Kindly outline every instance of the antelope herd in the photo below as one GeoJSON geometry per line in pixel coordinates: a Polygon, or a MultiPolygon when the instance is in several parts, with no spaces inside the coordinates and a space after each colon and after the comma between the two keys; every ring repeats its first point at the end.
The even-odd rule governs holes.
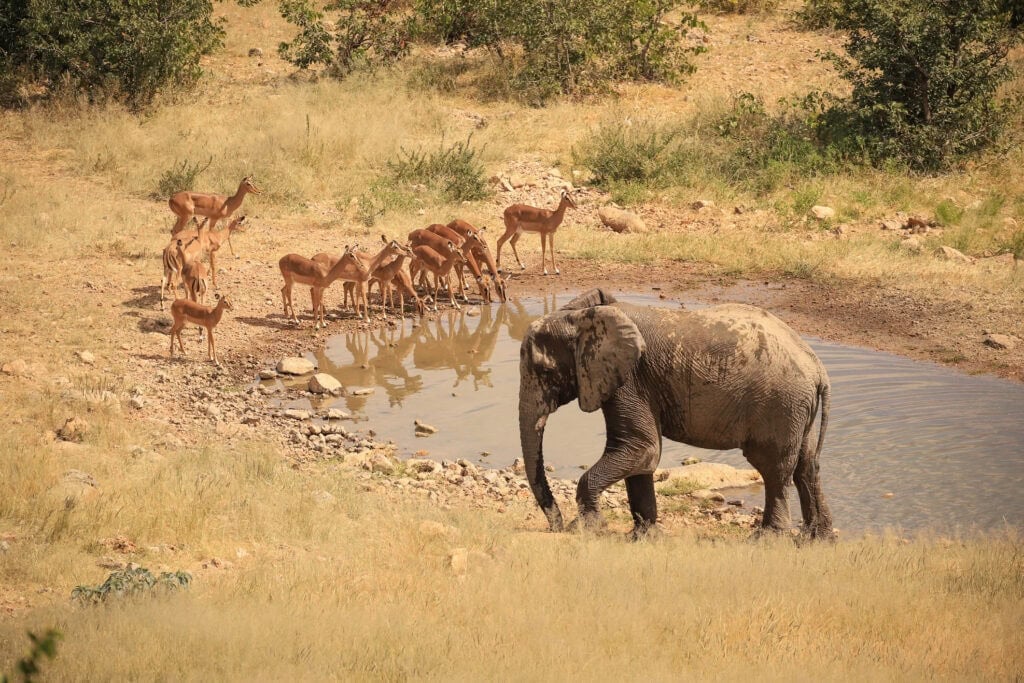
{"type": "MultiPolygon", "coordinates": [[[[501,247],[509,240],[518,265],[525,270],[515,246],[524,231],[541,234],[543,274],[547,276],[547,249],[551,250],[551,264],[555,274],[561,274],[555,262],[554,236],[567,208],[577,208],[571,196],[565,190],[556,209],[543,209],[521,204],[510,205],[504,212],[505,233],[497,241],[498,257],[496,262],[484,238],[485,227],[478,229],[460,218],[445,224],[432,224],[409,233],[405,245],[382,234],[382,244],[377,251],[364,251],[357,245],[347,245],[339,256],[325,251],[308,258],[291,252],[277,262],[283,281],[281,292],[284,317],[297,325],[299,321],[291,298],[294,284],[309,286],[315,331],[326,327],[324,293],[337,280],[344,282],[343,308],[350,306],[359,319],[370,320],[368,295],[374,284],[378,285],[383,316],[386,320],[389,304],[403,317],[407,297],[419,317],[425,315],[428,300],[436,313],[442,290],[446,291],[449,304],[457,310],[456,285],[462,301],[467,301],[465,269],[473,276],[481,302],[507,301],[507,277],[500,268],[501,247]],[[392,294],[398,293],[397,308],[392,294]]],[[[261,193],[250,176],[246,176],[233,196],[182,191],[172,195],[168,203],[176,218],[171,238],[162,253],[163,273],[160,288],[161,311],[168,289],[173,297],[170,353],[173,357],[175,337],[182,355],[181,331],[188,322],[206,329],[209,359],[218,364],[212,332],[226,310],[233,310],[229,297],[214,295],[216,305],[205,305],[208,290],[217,288],[216,253],[225,242],[231,247],[231,233],[244,230],[245,215],[232,219],[225,229],[213,230],[219,220],[231,218],[248,193],[261,193]],[[179,280],[186,293],[181,299],[177,297],[179,280]],[[195,226],[186,230],[190,218],[195,226]],[[209,268],[202,262],[207,256],[209,268]]]]}

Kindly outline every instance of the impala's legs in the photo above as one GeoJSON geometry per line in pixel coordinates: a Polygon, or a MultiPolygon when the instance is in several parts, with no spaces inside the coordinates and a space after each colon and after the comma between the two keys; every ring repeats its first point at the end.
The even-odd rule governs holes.
{"type": "Polygon", "coordinates": [[[217,273],[215,251],[211,250],[210,253],[210,266],[212,282],[214,288],[217,289],[217,273]]]}
{"type": "Polygon", "coordinates": [[[552,266],[556,275],[560,275],[560,271],[557,266],[555,262],[555,250],[553,241],[555,232],[548,233],[549,247],[551,252],[551,256],[552,266]]]}
{"type": "Polygon", "coordinates": [[[521,232],[517,231],[511,238],[510,243],[511,246],[518,265],[520,266],[521,270],[525,270],[525,266],[521,261],[516,248],[516,245],[521,236],[521,232]]]}
{"type": "Polygon", "coordinates": [[[542,253],[542,267],[543,273],[546,277],[548,274],[546,253],[547,239],[547,234],[541,231],[542,253]]]}

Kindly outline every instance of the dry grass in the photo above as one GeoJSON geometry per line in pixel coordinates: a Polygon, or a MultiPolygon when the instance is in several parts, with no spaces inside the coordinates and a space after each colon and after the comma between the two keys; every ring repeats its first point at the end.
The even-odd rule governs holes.
{"type": "MultiPolygon", "coordinates": [[[[762,677],[1013,679],[1022,676],[1024,567],[1016,534],[958,541],[865,538],[824,546],[703,540],[684,534],[633,546],[619,538],[543,534],[533,505],[497,512],[443,511],[362,489],[350,472],[328,463],[292,470],[272,445],[256,439],[223,444],[213,434],[189,433],[88,400],[107,390],[124,396],[147,368],[117,369],[126,324],[136,324],[118,308],[134,293],[106,291],[111,279],[156,285],[159,253],[172,219],[163,201],[150,198],[162,173],[181,159],[213,162],[200,181],[205,189],[233,190],[242,175],[253,172],[266,194],[247,198],[243,210],[262,221],[262,232],[250,235],[253,259],[366,234],[351,205],[402,146],[432,146],[473,132],[489,174],[526,159],[572,172],[572,146],[602,121],[629,114],[683,118],[723,107],[734,90],[760,88],[767,101],[833,77],[807,58],[834,38],[792,33],[782,17],[715,17],[712,36],[720,35],[688,89],[626,88],[615,102],[560,103],[539,111],[411,86],[421,65],[344,83],[293,83],[269,47],[285,34],[270,2],[248,10],[227,2],[217,8],[229,18],[228,49],[210,60],[211,73],[195,101],[178,101],[140,120],[117,109],[0,113],[0,242],[18,256],[0,265],[2,361],[21,356],[37,367],[36,378],[0,382],[6,437],[0,445],[0,537],[14,537],[0,557],[0,671],[10,671],[27,644],[23,631],[57,625],[66,635],[49,673],[63,679],[601,678],[762,677]],[[187,596],[94,609],[71,608],[66,599],[75,584],[103,581],[101,539],[124,534],[140,548],[131,558],[153,570],[192,569],[198,576],[187,596]],[[82,446],[62,447],[44,436],[75,413],[93,425],[82,446]],[[69,505],[60,479],[68,469],[86,470],[100,482],[100,491],[69,505]],[[52,300],[51,291],[68,296],[85,279],[107,296],[52,300]],[[454,547],[470,550],[466,575],[454,574],[447,558],[454,547]],[[420,529],[422,519],[441,521],[451,529],[441,537],[420,529]],[[97,367],[84,367],[73,355],[85,347],[97,354],[97,367]],[[196,569],[212,556],[232,560],[232,569],[196,569]],[[243,55],[254,44],[268,52],[262,67],[243,55]],[[464,111],[483,115],[489,124],[477,131],[464,111]],[[788,41],[787,59],[771,61],[780,41],[788,41]],[[772,44],[744,40],[748,32],[771,37],[772,44]]],[[[840,240],[795,219],[789,208],[811,196],[836,207],[845,220],[869,220],[899,209],[931,213],[949,195],[963,206],[1001,194],[1003,201],[967,210],[947,232],[977,249],[993,241],[1004,216],[1022,216],[1021,171],[1017,156],[939,178],[903,178],[875,172],[805,182],[754,198],[713,180],[670,189],[643,208],[673,218],[697,197],[759,206],[766,221],[690,229],[674,218],[663,232],[613,237],[599,228],[591,205],[571,214],[558,236],[559,253],[582,258],[644,263],[653,257],[708,262],[734,274],[775,273],[912,287],[949,286],[994,305],[1020,306],[1021,274],[993,275],[905,253],[871,232],[840,240]]],[[[501,198],[457,206],[421,202],[427,217],[460,215],[497,227],[501,198]]],[[[425,219],[409,208],[386,215],[373,231],[401,235],[425,219]]],[[[522,240],[524,253],[539,252],[537,241],[522,240]]]]}

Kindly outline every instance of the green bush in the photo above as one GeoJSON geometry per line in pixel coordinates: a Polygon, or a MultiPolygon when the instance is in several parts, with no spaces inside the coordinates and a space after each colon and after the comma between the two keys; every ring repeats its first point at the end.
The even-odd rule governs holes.
{"type": "Polygon", "coordinates": [[[596,185],[607,187],[614,183],[627,183],[657,185],[672,179],[680,161],[680,143],[682,130],[680,126],[640,119],[632,121],[612,121],[599,126],[590,136],[573,149],[574,162],[591,170],[596,185]]]}
{"type": "Polygon", "coordinates": [[[674,82],[694,69],[688,57],[703,50],[701,44],[689,45],[684,39],[689,28],[699,25],[694,14],[682,10],[679,0],[645,0],[625,3],[614,0],[523,0],[519,2],[472,2],[468,0],[415,0],[410,8],[407,0],[333,0],[323,10],[338,13],[329,29],[322,12],[314,8],[310,0],[279,0],[283,17],[300,29],[294,40],[280,44],[280,55],[302,69],[323,64],[333,75],[344,76],[357,69],[391,64],[408,54],[410,41],[415,38],[446,42],[463,39],[469,47],[484,47],[504,68],[508,89],[515,97],[538,105],[558,94],[575,95],[602,91],[614,80],[623,79],[674,82]]]}
{"type": "Polygon", "coordinates": [[[191,582],[191,575],[182,571],[172,572],[162,572],[156,577],[148,569],[137,566],[112,572],[104,582],[97,586],[80,585],[73,590],[71,596],[74,600],[87,605],[103,603],[112,598],[130,598],[159,593],[172,593],[184,588],[188,588],[191,582]]]}
{"type": "Polygon", "coordinates": [[[876,163],[892,158],[918,170],[938,170],[999,140],[1014,104],[997,94],[998,88],[1012,76],[1006,55],[1022,36],[1011,28],[1011,12],[1005,0],[836,0],[830,11],[835,27],[847,31],[844,56],[833,53],[828,57],[852,86],[851,98],[833,104],[823,120],[832,144],[848,154],[865,154],[876,163]]]}
{"type": "Polygon", "coordinates": [[[414,25],[407,13],[407,2],[403,0],[333,0],[324,6],[325,11],[338,13],[333,23],[333,32],[324,21],[323,13],[313,8],[309,0],[280,0],[279,7],[283,18],[299,28],[299,33],[292,41],[279,43],[279,54],[286,60],[303,69],[322,64],[332,75],[343,77],[360,68],[372,68],[392,64],[408,53],[414,25]]]}
{"type": "Polygon", "coordinates": [[[34,0],[0,0],[0,74],[0,94],[8,106],[26,101],[24,91],[33,90],[51,95],[63,91],[85,94],[92,101],[113,97],[136,109],[149,105],[160,92],[192,86],[201,74],[199,59],[221,45],[223,30],[213,21],[211,0],[34,0]]]}
{"type": "Polygon", "coordinates": [[[198,177],[212,164],[212,157],[203,165],[199,162],[191,163],[186,159],[176,163],[162,173],[158,181],[156,191],[151,195],[155,198],[166,198],[179,191],[195,189],[198,177]]]}
{"type": "Polygon", "coordinates": [[[442,140],[437,150],[430,152],[419,150],[401,150],[398,158],[387,162],[388,173],[394,182],[415,185],[422,185],[438,192],[445,201],[453,202],[482,199],[487,196],[487,187],[482,164],[478,161],[479,151],[471,146],[471,134],[465,142],[456,142],[449,146],[442,140]]]}

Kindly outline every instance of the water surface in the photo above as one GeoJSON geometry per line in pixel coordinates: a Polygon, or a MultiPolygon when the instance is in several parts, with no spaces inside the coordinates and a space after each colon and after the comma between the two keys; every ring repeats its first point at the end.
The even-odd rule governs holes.
{"type": "MultiPolygon", "coordinates": [[[[832,383],[832,414],[821,463],[823,485],[834,514],[837,527],[850,531],[895,527],[907,530],[931,529],[946,532],[1024,525],[1024,385],[997,378],[965,375],[954,370],[877,351],[808,339],[828,370],[832,383]]],[[[519,346],[530,321],[569,301],[571,293],[479,307],[479,317],[451,310],[414,328],[408,319],[400,328],[345,333],[332,337],[317,358],[321,371],[335,375],[347,388],[375,387],[373,394],[339,398],[324,405],[341,407],[364,419],[382,436],[393,440],[405,456],[421,449],[447,459],[463,458],[501,468],[520,456],[518,429],[519,346]],[[426,439],[414,436],[414,418],[436,426],[440,432],[426,439]]],[[[602,413],[584,414],[574,401],[551,415],[545,437],[545,459],[560,477],[575,478],[601,455],[605,439],[602,413]]],[[[661,466],[673,466],[690,457],[748,467],[740,451],[708,451],[664,440],[661,466]]],[[[618,297],[639,304],[678,307],[680,303],[642,295],[618,297]]],[[[799,516],[795,492],[791,490],[791,509],[799,516]]]]}

